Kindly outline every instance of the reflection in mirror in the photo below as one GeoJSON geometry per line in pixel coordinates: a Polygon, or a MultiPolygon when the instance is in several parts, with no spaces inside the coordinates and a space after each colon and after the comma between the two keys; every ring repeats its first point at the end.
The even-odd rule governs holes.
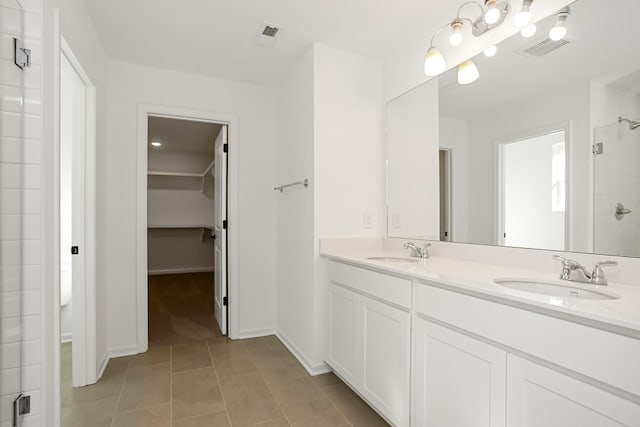
{"type": "MultiPolygon", "coordinates": [[[[518,33],[498,45],[494,57],[479,55],[473,59],[480,73],[479,79],[469,85],[460,85],[455,68],[438,78],[439,104],[439,148],[444,154],[440,188],[426,195],[419,186],[412,186],[413,198],[392,185],[388,185],[389,235],[397,237],[437,236],[444,241],[525,247],[640,257],[640,127],[635,121],[640,120],[640,57],[633,45],[640,37],[640,27],[634,21],[640,14],[640,1],[619,0],[614,9],[593,1],[582,0],[571,5],[570,14],[561,16],[568,33],[556,41],[550,40],[550,31],[558,21],[555,14],[536,23],[537,32],[527,39],[518,33]],[[441,208],[435,223],[411,226],[418,234],[402,229],[402,218],[412,211],[412,204],[438,204],[441,208]],[[396,205],[393,201],[404,198],[403,205],[396,205]]],[[[405,170],[399,163],[397,152],[403,142],[387,137],[388,180],[393,184],[405,170]]],[[[419,98],[424,85],[387,105],[391,112],[410,98],[419,98]]],[[[434,134],[418,129],[423,135],[411,135],[431,147],[429,156],[437,158],[437,149],[429,140],[434,134]]],[[[390,120],[387,131],[392,135],[397,132],[390,120]]],[[[433,216],[423,216],[424,221],[434,221],[433,216]]]]}

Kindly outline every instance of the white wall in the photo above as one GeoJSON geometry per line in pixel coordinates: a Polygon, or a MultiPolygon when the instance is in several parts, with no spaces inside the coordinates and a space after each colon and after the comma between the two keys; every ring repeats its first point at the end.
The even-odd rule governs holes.
{"type": "Polygon", "coordinates": [[[106,182],[103,197],[105,221],[100,225],[106,234],[105,252],[98,262],[104,266],[102,280],[109,285],[107,298],[110,318],[109,347],[114,351],[126,351],[136,347],[136,308],[135,304],[136,258],[136,194],[135,190],[138,104],[147,104],[180,107],[188,109],[237,115],[239,122],[238,148],[239,152],[239,218],[235,219],[239,232],[239,295],[242,301],[239,316],[240,335],[249,334],[253,331],[275,329],[275,195],[272,189],[275,172],[275,137],[276,103],[273,89],[197,75],[145,67],[112,61],[109,65],[109,97],[107,115],[109,134],[109,145],[104,158],[106,182]]]}
{"type": "Polygon", "coordinates": [[[153,189],[147,191],[148,219],[148,227],[155,227],[180,226],[208,226],[213,227],[214,203],[213,199],[209,198],[200,191],[184,190],[153,189]]]}
{"type": "Polygon", "coordinates": [[[41,206],[41,154],[44,143],[42,139],[41,104],[42,48],[41,4],[37,1],[25,1],[26,12],[21,11],[16,2],[2,1],[0,5],[0,123],[0,359],[0,427],[11,426],[12,401],[23,391],[32,396],[32,414],[24,419],[23,427],[40,426],[43,405],[41,389],[44,385],[41,380],[43,338],[42,329],[45,320],[41,308],[46,288],[42,286],[41,225],[43,220],[41,206]],[[33,49],[33,67],[21,72],[13,63],[13,36],[26,41],[26,47],[33,49]]]}

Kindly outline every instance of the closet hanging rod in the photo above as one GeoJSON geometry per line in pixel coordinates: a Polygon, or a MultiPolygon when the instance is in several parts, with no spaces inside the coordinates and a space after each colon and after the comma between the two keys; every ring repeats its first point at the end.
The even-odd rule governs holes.
{"type": "Polygon", "coordinates": [[[284,190],[286,188],[299,185],[303,185],[306,188],[309,184],[309,180],[307,179],[302,180],[304,181],[298,181],[291,183],[275,187],[274,188],[275,191],[279,191],[282,193],[284,190]]]}

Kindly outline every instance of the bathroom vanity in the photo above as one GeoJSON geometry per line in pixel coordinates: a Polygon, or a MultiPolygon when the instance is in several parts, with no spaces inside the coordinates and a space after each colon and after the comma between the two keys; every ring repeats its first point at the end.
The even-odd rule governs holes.
{"type": "Polygon", "coordinates": [[[382,251],[330,251],[322,251],[327,260],[329,323],[329,345],[327,362],[335,372],[392,424],[398,426],[485,426],[489,427],[640,426],[640,311],[640,291],[637,287],[614,284],[605,287],[561,281],[555,275],[440,257],[427,259],[411,258],[405,253],[382,251]],[[557,295],[550,295],[547,288],[525,291],[506,286],[513,282],[546,283],[557,295]]]}

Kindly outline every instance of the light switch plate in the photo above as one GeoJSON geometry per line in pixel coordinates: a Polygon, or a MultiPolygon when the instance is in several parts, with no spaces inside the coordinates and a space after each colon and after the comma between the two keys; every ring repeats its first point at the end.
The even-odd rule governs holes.
{"type": "Polygon", "coordinates": [[[363,228],[365,229],[369,229],[373,228],[373,221],[372,214],[368,212],[365,212],[363,215],[363,228]]]}

